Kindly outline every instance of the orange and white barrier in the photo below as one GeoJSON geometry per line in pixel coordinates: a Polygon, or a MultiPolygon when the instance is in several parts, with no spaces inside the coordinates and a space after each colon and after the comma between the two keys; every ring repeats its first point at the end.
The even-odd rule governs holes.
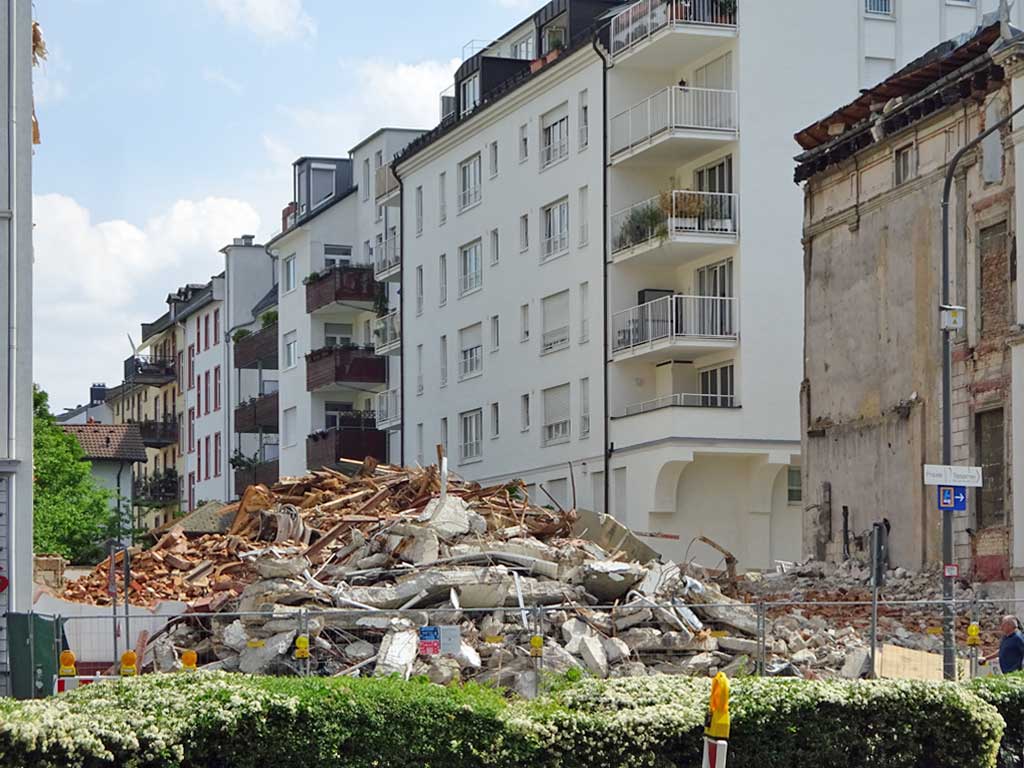
{"type": "Polygon", "coordinates": [[[703,768],[726,768],[728,741],[713,739],[709,737],[705,737],[704,741],[703,768]]]}
{"type": "Polygon", "coordinates": [[[729,699],[730,693],[728,680],[724,673],[719,672],[712,682],[710,701],[704,739],[703,768],[726,768],[728,741],[730,733],[730,726],[729,699]]]}
{"type": "Polygon", "coordinates": [[[55,683],[54,694],[60,694],[72,690],[78,687],[87,685],[96,682],[112,680],[117,680],[118,678],[113,676],[94,675],[90,676],[74,676],[58,677],[55,683]]]}

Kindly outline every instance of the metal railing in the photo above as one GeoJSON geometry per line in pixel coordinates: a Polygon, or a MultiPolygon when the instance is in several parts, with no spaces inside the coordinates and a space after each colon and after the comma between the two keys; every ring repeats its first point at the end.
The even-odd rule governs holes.
{"type": "Polygon", "coordinates": [[[589,435],[590,431],[591,422],[591,418],[589,414],[584,414],[581,416],[580,433],[580,437],[589,435]]]}
{"type": "Polygon", "coordinates": [[[717,134],[734,134],[738,127],[738,97],[736,91],[672,86],[658,92],[612,117],[610,125],[610,150],[613,157],[621,152],[646,144],[667,131],[686,130],[708,131],[717,134]]]}
{"type": "Polygon", "coordinates": [[[417,375],[417,394],[422,395],[424,391],[424,375],[421,373],[417,375]]]}
{"type": "Polygon", "coordinates": [[[393,172],[390,165],[385,164],[375,170],[375,197],[379,199],[399,189],[398,181],[393,172]]]}
{"type": "Polygon", "coordinates": [[[543,146],[541,160],[542,168],[546,168],[567,157],[569,152],[568,137],[563,137],[562,139],[543,146]]]}
{"type": "Polygon", "coordinates": [[[400,322],[397,310],[376,319],[374,333],[374,342],[375,352],[379,354],[397,345],[400,341],[400,322]]]}
{"type": "Polygon", "coordinates": [[[570,341],[570,327],[566,325],[546,332],[542,335],[542,353],[552,352],[568,346],[570,341]]]}
{"type": "Polygon", "coordinates": [[[870,14],[891,16],[893,13],[893,0],[865,0],[865,12],[870,14]]]}
{"type": "Polygon", "coordinates": [[[401,420],[401,401],[398,389],[390,389],[377,394],[376,398],[377,402],[376,409],[378,427],[383,427],[399,424],[401,420]]]}
{"type": "Polygon", "coordinates": [[[566,441],[570,439],[571,429],[571,422],[568,418],[559,421],[543,425],[543,445],[550,445],[566,441]]]}
{"type": "Polygon", "coordinates": [[[482,270],[477,270],[459,276],[459,286],[460,296],[477,289],[481,287],[482,283],[482,270]]]}
{"type": "Polygon", "coordinates": [[[675,295],[665,297],[615,313],[612,317],[612,333],[613,353],[631,350],[637,347],[652,344],[657,341],[686,337],[721,339],[736,339],[738,335],[738,324],[737,299],[732,297],[715,297],[675,295]]]}
{"type": "Polygon", "coordinates": [[[459,207],[460,211],[465,209],[477,203],[481,200],[481,185],[477,184],[472,186],[462,188],[459,192],[459,207]]]}
{"type": "Polygon", "coordinates": [[[710,394],[674,393],[674,394],[638,403],[627,405],[624,410],[624,415],[629,416],[674,407],[734,408],[739,405],[738,398],[733,394],[710,394]]]}
{"type": "Polygon", "coordinates": [[[460,460],[465,461],[480,458],[482,455],[482,442],[478,440],[461,443],[460,446],[460,460]]]}
{"type": "Polygon", "coordinates": [[[584,124],[579,127],[579,148],[581,149],[589,145],[589,124],[584,124]]]}
{"type": "Polygon", "coordinates": [[[542,259],[547,259],[564,252],[568,250],[569,244],[568,230],[564,230],[542,240],[542,259]]]}
{"type": "Polygon", "coordinates": [[[635,204],[612,215],[610,225],[613,254],[654,239],[662,239],[692,235],[722,235],[734,237],[738,234],[739,194],[683,190],[674,190],[635,204]]]}
{"type": "Polygon", "coordinates": [[[640,0],[613,18],[611,28],[611,52],[614,57],[651,38],[656,33],[670,26],[701,26],[735,28],[737,24],[736,3],[727,0],[640,0]]]}
{"type": "Polygon", "coordinates": [[[481,373],[483,368],[483,363],[482,346],[475,346],[461,351],[461,355],[459,363],[459,379],[462,380],[481,373]]]}
{"type": "Polygon", "coordinates": [[[400,237],[396,234],[384,240],[381,246],[377,248],[374,257],[374,267],[375,277],[382,275],[401,264],[401,246],[400,237]]]}

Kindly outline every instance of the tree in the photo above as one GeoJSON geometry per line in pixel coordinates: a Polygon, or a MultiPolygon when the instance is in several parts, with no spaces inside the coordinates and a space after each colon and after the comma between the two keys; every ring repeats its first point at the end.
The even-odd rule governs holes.
{"type": "Polygon", "coordinates": [[[112,492],[98,486],[92,476],[90,463],[84,459],[84,453],[76,438],[63,430],[49,410],[47,394],[36,385],[34,389],[34,546],[35,552],[58,553],[75,563],[93,562],[102,554],[101,543],[116,531],[117,518],[111,507],[112,492]]]}

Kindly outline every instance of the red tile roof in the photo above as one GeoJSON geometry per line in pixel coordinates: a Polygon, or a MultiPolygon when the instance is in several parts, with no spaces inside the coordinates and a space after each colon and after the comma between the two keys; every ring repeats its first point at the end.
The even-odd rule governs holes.
{"type": "Polygon", "coordinates": [[[82,424],[68,425],[60,425],[66,432],[75,435],[83,449],[86,458],[92,460],[112,460],[138,462],[146,462],[147,456],[140,429],[137,424],[106,425],[102,424],[82,424]]]}

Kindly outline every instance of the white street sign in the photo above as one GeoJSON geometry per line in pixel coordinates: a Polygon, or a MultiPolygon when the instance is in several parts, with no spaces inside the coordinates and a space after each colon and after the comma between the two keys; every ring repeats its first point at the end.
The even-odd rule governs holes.
{"type": "Polygon", "coordinates": [[[925,464],[924,469],[924,485],[948,485],[972,487],[983,487],[981,467],[930,465],[925,464]]]}

